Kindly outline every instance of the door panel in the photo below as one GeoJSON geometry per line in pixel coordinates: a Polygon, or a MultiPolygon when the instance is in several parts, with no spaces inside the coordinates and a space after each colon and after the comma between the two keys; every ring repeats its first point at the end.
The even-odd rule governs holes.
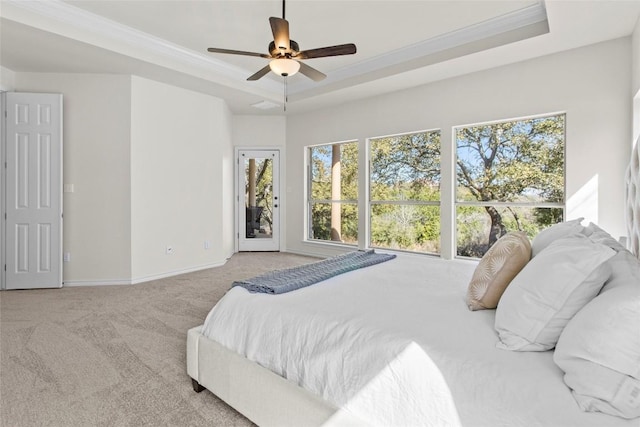
{"type": "Polygon", "coordinates": [[[62,283],[62,96],[57,94],[7,93],[6,197],[6,289],[16,289],[59,287],[62,283]]]}
{"type": "Polygon", "coordinates": [[[279,191],[279,150],[239,150],[238,155],[238,194],[237,198],[239,202],[238,215],[239,228],[238,233],[238,251],[279,251],[279,212],[280,208],[279,191]]]}

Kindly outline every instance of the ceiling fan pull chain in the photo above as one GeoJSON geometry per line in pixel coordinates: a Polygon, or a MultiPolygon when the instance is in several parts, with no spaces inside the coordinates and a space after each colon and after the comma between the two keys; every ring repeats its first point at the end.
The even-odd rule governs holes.
{"type": "Polygon", "coordinates": [[[286,111],[286,105],[288,101],[288,80],[287,76],[284,76],[284,86],[283,84],[284,92],[284,100],[283,107],[285,113],[286,111]]]}

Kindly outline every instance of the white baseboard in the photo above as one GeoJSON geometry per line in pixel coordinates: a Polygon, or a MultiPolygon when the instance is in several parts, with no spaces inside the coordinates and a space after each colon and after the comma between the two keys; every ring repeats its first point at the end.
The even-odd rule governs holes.
{"type": "Polygon", "coordinates": [[[115,285],[133,285],[146,282],[170,277],[202,270],[222,266],[227,262],[226,258],[224,261],[215,263],[208,264],[170,271],[157,274],[127,279],[86,280],[73,280],[69,281],[65,280],[62,287],[102,286],[115,285]]]}
{"type": "Polygon", "coordinates": [[[108,279],[106,280],[95,280],[67,281],[63,281],[63,287],[74,287],[97,286],[123,285],[132,285],[131,280],[123,279],[108,279]]]}

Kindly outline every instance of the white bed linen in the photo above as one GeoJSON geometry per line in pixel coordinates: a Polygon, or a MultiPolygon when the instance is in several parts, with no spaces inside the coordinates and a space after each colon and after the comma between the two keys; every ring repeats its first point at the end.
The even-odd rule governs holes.
{"type": "Polygon", "coordinates": [[[304,289],[280,295],[252,294],[239,286],[230,290],[208,314],[202,334],[249,359],[277,373],[373,425],[558,426],[636,425],[637,421],[581,411],[562,380],[562,371],[552,362],[552,352],[512,352],[496,348],[497,335],[494,329],[494,310],[470,312],[463,297],[476,263],[463,261],[447,261],[401,254],[396,259],[375,266],[341,275],[304,289]]]}

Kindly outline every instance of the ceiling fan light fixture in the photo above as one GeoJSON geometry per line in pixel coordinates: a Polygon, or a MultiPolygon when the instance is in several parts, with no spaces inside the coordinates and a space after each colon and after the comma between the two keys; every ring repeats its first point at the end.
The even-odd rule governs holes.
{"type": "Polygon", "coordinates": [[[277,74],[281,76],[293,76],[299,71],[300,67],[300,63],[295,60],[287,58],[278,58],[270,61],[269,66],[272,71],[277,74]]]}

